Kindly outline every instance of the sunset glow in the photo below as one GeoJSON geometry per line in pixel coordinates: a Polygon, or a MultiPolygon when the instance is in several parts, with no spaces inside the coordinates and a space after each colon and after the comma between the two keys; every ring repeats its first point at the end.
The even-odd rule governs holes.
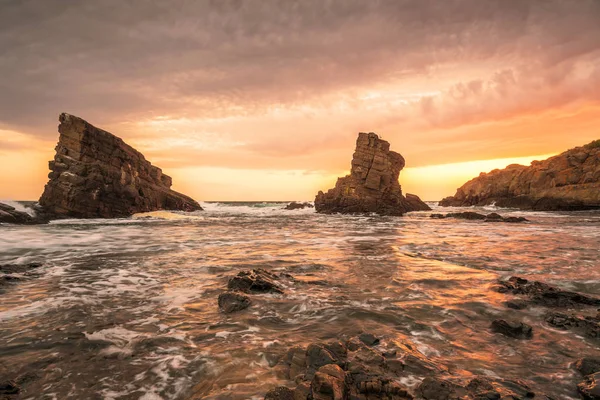
{"type": "Polygon", "coordinates": [[[1,14],[3,55],[0,109],[0,162],[13,172],[0,177],[0,199],[37,199],[42,192],[57,136],[57,114],[67,111],[123,138],[174,179],[174,188],[201,200],[274,200],[311,199],[347,172],[358,131],[377,132],[408,160],[399,178],[405,192],[413,192],[431,201],[453,194],[456,188],[477,174],[515,162],[526,163],[597,139],[600,120],[600,52],[596,38],[600,36],[597,3],[582,1],[575,13],[568,2],[554,2],[545,8],[534,2],[482,2],[459,8],[440,2],[417,9],[390,2],[343,2],[315,15],[303,2],[213,4],[201,2],[166,8],[156,6],[143,15],[125,7],[106,8],[100,5],[50,5],[34,10],[14,4],[1,14]],[[27,20],[39,28],[26,30],[14,20],[27,20]],[[87,35],[71,34],[84,29],[87,35]]]}

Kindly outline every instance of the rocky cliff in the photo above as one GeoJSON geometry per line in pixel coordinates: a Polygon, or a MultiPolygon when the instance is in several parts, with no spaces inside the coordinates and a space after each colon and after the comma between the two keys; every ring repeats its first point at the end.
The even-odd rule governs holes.
{"type": "Polygon", "coordinates": [[[93,126],[81,118],[64,113],[59,116],[60,124],[58,128],[60,135],[54,160],[49,163],[50,171],[49,180],[39,201],[44,213],[51,217],[98,218],[126,217],[135,213],[159,210],[179,210],[188,211],[201,210],[200,205],[192,199],[170,189],[172,182],[170,177],[163,174],[161,169],[152,165],[143,155],[112,134],[93,126]]]}
{"type": "Polygon", "coordinates": [[[600,208],[600,139],[584,146],[572,149],[543,161],[533,161],[530,166],[511,165],[504,169],[484,173],[460,187],[454,196],[443,199],[439,204],[443,206],[466,206],[495,204],[501,207],[511,207],[544,211],[593,209],[600,208]]]}
{"type": "Polygon", "coordinates": [[[430,208],[416,196],[408,194],[409,200],[403,196],[398,180],[400,171],[405,167],[405,160],[400,154],[389,150],[390,144],[386,141],[381,139],[374,133],[359,133],[351,165],[351,175],[338,179],[334,188],[325,193],[320,191],[317,195],[314,202],[317,213],[377,213],[383,215],[401,215],[407,211],[430,210],[430,208]]]}

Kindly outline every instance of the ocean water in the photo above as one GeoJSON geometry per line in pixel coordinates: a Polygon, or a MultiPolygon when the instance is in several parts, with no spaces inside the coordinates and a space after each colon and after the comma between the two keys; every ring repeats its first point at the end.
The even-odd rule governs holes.
{"type": "MultiPolygon", "coordinates": [[[[277,373],[276,361],[292,346],[370,331],[385,340],[409,337],[426,356],[452,366],[457,373],[525,380],[535,389],[558,398],[578,398],[575,387],[582,378],[569,365],[582,356],[600,356],[600,342],[548,327],[540,316],[546,311],[538,306],[521,311],[507,309],[502,303],[511,297],[490,289],[498,279],[517,275],[600,296],[600,212],[549,213],[473,208],[477,211],[527,217],[531,222],[523,224],[486,223],[451,219],[430,219],[431,212],[415,212],[402,217],[318,215],[311,209],[284,211],[284,203],[205,203],[205,212],[185,213],[159,212],[112,220],[64,220],[38,226],[0,226],[0,265],[39,262],[44,265],[18,282],[0,287],[0,379],[26,378],[19,399],[237,399],[260,398],[275,385],[293,385],[277,373]],[[217,299],[231,276],[253,267],[292,274],[300,283],[286,286],[284,295],[254,295],[252,308],[227,315],[218,312],[217,299]],[[516,317],[534,326],[533,340],[512,340],[489,331],[492,319],[516,317]]],[[[435,207],[434,213],[454,211],[435,207]]]]}

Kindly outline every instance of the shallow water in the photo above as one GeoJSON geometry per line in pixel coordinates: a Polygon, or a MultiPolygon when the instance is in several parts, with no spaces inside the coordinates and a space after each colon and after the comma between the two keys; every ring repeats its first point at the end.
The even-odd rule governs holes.
{"type": "Polygon", "coordinates": [[[387,340],[409,337],[424,354],[452,366],[456,373],[526,379],[534,389],[559,398],[578,398],[575,388],[581,377],[568,365],[582,356],[600,355],[600,342],[550,328],[540,321],[545,310],[536,307],[521,311],[509,310],[501,303],[510,298],[490,289],[499,278],[519,275],[600,296],[600,212],[541,213],[500,210],[503,215],[523,215],[532,222],[524,224],[483,223],[472,221],[429,219],[430,212],[412,213],[402,217],[319,215],[312,210],[285,211],[275,203],[231,205],[211,203],[204,212],[188,214],[158,213],[117,220],[64,220],[45,226],[0,226],[0,264],[42,262],[44,267],[19,282],[0,289],[0,379],[28,375],[20,399],[116,399],[261,398],[271,387],[291,383],[279,377],[275,363],[291,346],[369,331],[387,340]],[[226,286],[228,277],[242,270],[258,267],[291,274],[302,282],[286,287],[286,295],[255,295],[250,309],[227,315],[219,313],[215,300],[226,286]],[[489,326],[494,318],[513,316],[531,324],[535,333],[533,340],[519,341],[490,333],[489,326]]]}

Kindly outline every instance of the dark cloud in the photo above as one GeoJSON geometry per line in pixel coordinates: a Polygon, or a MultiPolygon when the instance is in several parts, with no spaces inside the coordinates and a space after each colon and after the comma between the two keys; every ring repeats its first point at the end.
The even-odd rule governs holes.
{"type": "MultiPolygon", "coordinates": [[[[98,0],[91,2],[67,2],[60,0],[4,0],[0,5],[0,126],[15,128],[40,136],[54,137],[57,113],[66,111],[109,124],[131,119],[164,114],[213,118],[257,114],[275,105],[293,106],[306,102],[318,102],[320,97],[337,91],[411,78],[417,75],[435,76],[439,70],[450,65],[469,65],[486,62],[508,72],[533,63],[555,88],[567,83],[560,74],[552,75],[555,65],[587,55],[597,50],[600,33],[600,3],[593,0],[568,1],[546,0],[430,0],[408,1],[321,0],[159,1],[98,0]]],[[[485,94],[485,82],[474,80],[455,87],[450,95],[455,103],[485,94]]],[[[499,75],[495,95],[510,97],[511,75],[499,75]]],[[[424,110],[438,105],[424,100],[421,105],[424,110]]],[[[577,87],[570,96],[577,97],[577,87]]]]}

